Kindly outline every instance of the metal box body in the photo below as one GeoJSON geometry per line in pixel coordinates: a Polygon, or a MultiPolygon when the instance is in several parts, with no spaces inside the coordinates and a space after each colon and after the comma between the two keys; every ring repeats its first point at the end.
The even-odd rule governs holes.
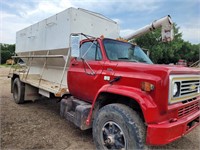
{"type": "Polygon", "coordinates": [[[17,32],[16,37],[16,53],[21,57],[28,67],[26,71],[25,71],[27,75],[25,75],[24,82],[28,81],[25,80],[29,78],[37,80],[34,82],[40,83],[37,85],[33,84],[32,80],[28,83],[53,93],[62,93],[63,89],[67,90],[68,85],[66,80],[67,76],[67,71],[69,66],[68,62],[70,57],[69,49],[70,35],[72,33],[83,33],[90,36],[99,37],[102,35],[109,38],[119,38],[119,27],[117,23],[112,20],[105,17],[99,14],[82,9],[69,8],[59,13],[39,22],[17,32]],[[56,55],[60,55],[64,56],[60,58],[54,57],[49,58],[49,56],[54,56],[56,55]],[[56,91],[55,89],[60,86],[58,92],[53,92],[56,91]],[[46,83],[42,84],[41,81],[48,82],[48,84],[46,83]],[[39,58],[33,58],[33,56],[39,56],[39,58]],[[44,57],[48,55],[48,58],[44,57]]]}
{"type": "Polygon", "coordinates": [[[99,14],[94,13],[86,10],[81,9],[69,8],[57,14],[39,22],[17,32],[16,39],[16,53],[30,52],[35,51],[51,50],[60,49],[69,49],[69,38],[71,33],[82,33],[96,37],[103,35],[109,38],[119,38],[119,27],[117,23],[99,14]]]}

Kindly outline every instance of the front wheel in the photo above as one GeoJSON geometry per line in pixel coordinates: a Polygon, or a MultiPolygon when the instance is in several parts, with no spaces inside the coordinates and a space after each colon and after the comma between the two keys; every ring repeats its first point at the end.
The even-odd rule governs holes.
{"type": "Polygon", "coordinates": [[[120,104],[109,104],[100,109],[93,123],[93,137],[95,145],[97,149],[144,149],[145,145],[145,137],[146,129],[144,124],[142,120],[136,112],[130,108],[124,105],[120,104]]]}

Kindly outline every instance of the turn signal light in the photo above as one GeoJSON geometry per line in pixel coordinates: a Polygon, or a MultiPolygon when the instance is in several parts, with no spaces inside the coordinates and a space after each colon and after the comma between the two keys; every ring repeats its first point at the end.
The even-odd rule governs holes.
{"type": "Polygon", "coordinates": [[[155,87],[154,86],[154,85],[148,82],[142,82],[141,87],[142,91],[144,91],[148,92],[153,91],[155,87]]]}

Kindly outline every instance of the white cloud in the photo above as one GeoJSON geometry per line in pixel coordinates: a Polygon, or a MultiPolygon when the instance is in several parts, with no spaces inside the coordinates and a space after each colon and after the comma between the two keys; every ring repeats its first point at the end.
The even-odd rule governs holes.
{"type": "Polygon", "coordinates": [[[198,18],[189,18],[191,19],[187,20],[187,22],[183,24],[181,24],[180,28],[180,32],[182,32],[182,36],[184,40],[189,41],[191,42],[191,40],[193,44],[199,44],[200,42],[200,19],[198,18]]]}
{"type": "Polygon", "coordinates": [[[66,8],[73,7],[77,7],[72,4],[73,0],[72,2],[69,0],[61,0],[59,4],[60,7],[66,8]]]}
{"type": "Polygon", "coordinates": [[[119,24],[119,25],[123,23],[123,21],[117,18],[113,18],[115,19],[111,19],[113,20],[119,24]]]}
{"type": "Polygon", "coordinates": [[[97,0],[81,0],[83,1],[70,0],[71,4],[72,4],[79,7],[95,11],[99,12],[100,11],[105,13],[103,14],[108,14],[110,13],[115,14],[119,14],[125,12],[135,12],[148,11],[146,12],[152,11],[158,8],[158,0],[147,0],[149,1],[143,0],[125,0],[127,1],[121,0],[108,0],[110,1],[104,0],[101,1],[97,0]]]}
{"type": "Polygon", "coordinates": [[[135,32],[137,30],[131,29],[124,29],[120,30],[120,35],[122,38],[131,34],[135,32]]]}
{"type": "Polygon", "coordinates": [[[182,36],[185,41],[192,41],[193,44],[199,44],[200,42],[200,31],[199,27],[191,27],[189,28],[185,27],[181,27],[180,30],[182,32],[182,36]]]}
{"type": "Polygon", "coordinates": [[[8,6],[12,8],[18,13],[15,12],[16,14],[0,11],[0,19],[1,23],[0,34],[0,43],[8,43],[12,44],[16,42],[15,41],[16,32],[30,25],[46,18],[67,8],[73,6],[70,1],[61,0],[59,3],[55,1],[38,1],[38,3],[36,3],[36,6],[31,8],[27,5],[26,4],[12,3],[8,3],[4,2],[4,4],[10,5],[8,6]]]}
{"type": "Polygon", "coordinates": [[[0,44],[1,42],[4,43],[13,43],[11,44],[15,43],[15,35],[16,31],[21,29],[21,28],[30,25],[22,20],[24,19],[19,18],[17,15],[5,13],[6,12],[0,12],[1,16],[0,14],[0,19],[2,23],[0,31],[0,44]],[[13,21],[17,18],[19,19],[17,21],[13,21]]]}

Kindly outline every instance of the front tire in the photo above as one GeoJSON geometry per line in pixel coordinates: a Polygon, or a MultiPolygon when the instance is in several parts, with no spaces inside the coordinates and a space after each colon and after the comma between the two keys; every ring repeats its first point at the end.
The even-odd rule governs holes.
{"type": "Polygon", "coordinates": [[[24,103],[24,99],[25,87],[24,83],[21,82],[19,78],[15,78],[13,82],[13,96],[15,103],[20,104],[24,103]]]}
{"type": "Polygon", "coordinates": [[[137,112],[126,106],[122,104],[109,104],[100,109],[93,123],[93,137],[95,145],[97,149],[144,149],[145,147],[146,128],[142,120],[137,113],[137,112]]]}

